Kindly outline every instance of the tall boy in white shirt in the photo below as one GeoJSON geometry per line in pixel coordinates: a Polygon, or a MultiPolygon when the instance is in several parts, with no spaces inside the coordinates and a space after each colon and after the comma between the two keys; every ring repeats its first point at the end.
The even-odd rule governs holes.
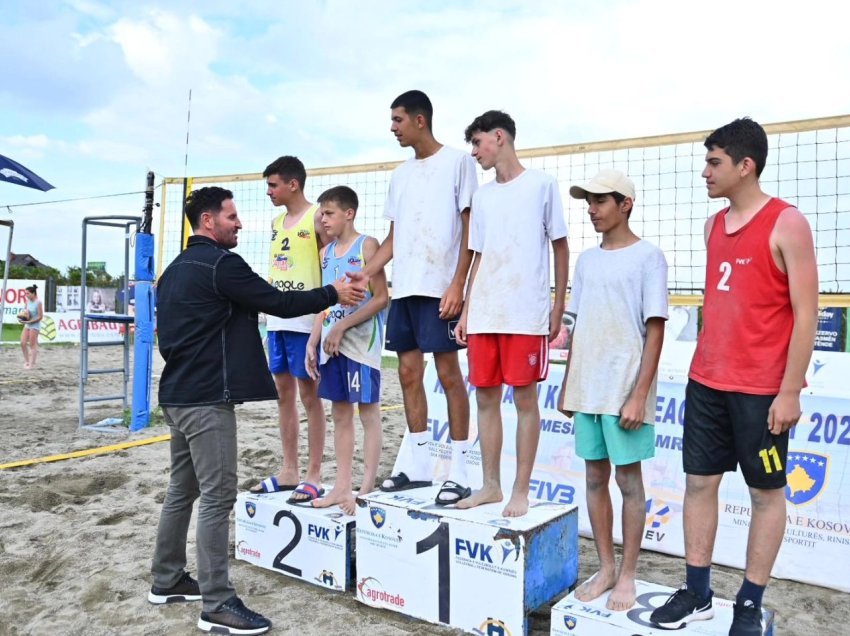
{"type": "Polygon", "coordinates": [[[539,410],[536,384],[548,374],[548,343],[558,335],[563,317],[568,270],[567,230],[557,181],[539,170],[527,170],[520,164],[514,146],[516,127],[511,117],[502,111],[489,111],[475,119],[465,131],[466,141],[472,143],[472,155],[485,170],[495,167],[496,179],[480,188],[473,197],[469,246],[474,255],[465,304],[456,332],[459,341],[468,342],[469,380],[476,388],[483,475],[483,488],[457,504],[460,509],[501,501],[500,465],[502,440],[501,404],[503,383],[512,386],[517,415],[516,452],[516,479],[503,515],[509,517],[523,516],[528,510],[529,483],[539,440],[539,410]],[[554,306],[550,300],[549,243],[554,253],[555,291],[554,306]]]}
{"type": "Polygon", "coordinates": [[[469,402],[457,352],[461,347],[455,340],[453,329],[462,307],[464,286],[472,258],[467,245],[470,203],[478,184],[475,163],[465,152],[438,143],[432,131],[433,106],[423,91],[412,90],[399,95],[391,104],[391,131],[401,146],[413,148],[415,155],[393,171],[386,202],[385,217],[391,221],[389,233],[370,262],[361,272],[350,275],[353,280],[364,281],[379,271],[392,259],[392,300],[387,321],[385,348],[397,352],[405,413],[410,434],[412,454],[401,471],[382,481],[381,490],[389,492],[431,486],[432,465],[429,448],[432,437],[427,428],[427,398],[424,386],[424,353],[433,353],[437,374],[446,396],[452,452],[450,471],[436,498],[437,505],[453,505],[470,494],[465,464],[469,431],[469,402]]]}

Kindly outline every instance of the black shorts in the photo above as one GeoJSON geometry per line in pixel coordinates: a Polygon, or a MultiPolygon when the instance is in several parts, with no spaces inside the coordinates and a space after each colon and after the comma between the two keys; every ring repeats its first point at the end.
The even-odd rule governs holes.
{"type": "Polygon", "coordinates": [[[458,322],[457,318],[446,320],[439,318],[439,309],[440,299],[421,296],[411,296],[391,301],[386,330],[385,348],[390,351],[401,352],[419,350],[425,353],[433,353],[457,351],[463,347],[457,343],[454,333],[454,329],[458,322]]]}
{"type": "Polygon", "coordinates": [[[739,464],[747,486],[760,489],[776,489],[786,487],[786,464],[789,435],[788,431],[778,436],[771,434],[768,428],[768,412],[775,395],[756,395],[716,390],[689,379],[687,386],[683,441],[683,465],[685,473],[697,475],[715,475],[737,470],[739,464]]]}

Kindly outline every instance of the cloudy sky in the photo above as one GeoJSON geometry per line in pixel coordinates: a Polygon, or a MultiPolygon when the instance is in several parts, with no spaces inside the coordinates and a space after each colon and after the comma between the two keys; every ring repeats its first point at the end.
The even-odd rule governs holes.
{"type": "MultiPolygon", "coordinates": [[[[745,113],[764,123],[850,113],[850,44],[840,2],[625,0],[570,1],[519,0],[398,2],[317,0],[157,2],[79,0],[24,2],[0,1],[0,153],[20,161],[56,186],[48,194],[0,183],[0,218],[15,220],[15,252],[27,252],[60,269],[80,263],[80,221],[85,214],[138,213],[144,203],[141,195],[34,206],[16,205],[142,190],[147,169],[161,176],[183,176],[189,89],[192,96],[188,175],[257,172],[280,154],[296,154],[310,167],[407,158],[388,133],[390,101],[409,88],[425,89],[435,104],[435,132],[439,140],[462,147],[464,125],[487,108],[503,108],[517,119],[519,148],[708,129],[745,113]]],[[[94,236],[89,260],[107,260],[110,272],[120,271],[119,239],[94,236]]],[[[3,251],[7,234],[0,228],[3,251]]]]}

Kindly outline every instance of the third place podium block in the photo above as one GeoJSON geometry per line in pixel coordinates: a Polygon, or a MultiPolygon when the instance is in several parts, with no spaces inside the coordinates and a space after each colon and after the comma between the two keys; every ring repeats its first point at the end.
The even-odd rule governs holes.
{"type": "Polygon", "coordinates": [[[354,517],[346,516],[337,506],[321,509],[285,503],[291,492],[256,494],[242,492],[237,497],[235,508],[235,557],[258,566],[336,591],[342,591],[350,588],[352,576],[354,517]]]}
{"type": "Polygon", "coordinates": [[[578,562],[577,507],[533,501],[528,514],[522,517],[509,519],[500,515],[505,503],[485,505],[468,511],[434,505],[439,486],[394,493],[374,492],[360,499],[356,515],[356,596],[364,604],[388,609],[435,623],[442,623],[473,633],[494,636],[517,636],[528,633],[527,617],[530,612],[570,588],[577,580],[578,562]]]}
{"type": "MultiPolygon", "coordinates": [[[[654,626],[648,620],[653,610],[662,605],[675,590],[671,588],[638,580],[636,584],[637,599],[635,605],[630,610],[619,612],[608,610],[605,606],[608,594],[586,603],[577,600],[572,593],[560,601],[552,608],[550,636],[655,636],[677,633],[654,626]]],[[[713,601],[714,619],[689,622],[682,633],[691,636],[727,636],[733,617],[733,602],[715,597],[713,601]]],[[[763,636],[772,636],[774,615],[772,611],[763,610],[763,636]]]]}

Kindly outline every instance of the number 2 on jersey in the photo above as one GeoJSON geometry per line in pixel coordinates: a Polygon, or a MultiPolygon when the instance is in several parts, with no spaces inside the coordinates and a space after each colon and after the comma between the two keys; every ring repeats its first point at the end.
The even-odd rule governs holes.
{"type": "Polygon", "coordinates": [[[720,263],[719,269],[721,273],[721,277],[717,285],[717,289],[721,291],[730,291],[730,287],[728,283],[730,277],[732,273],[732,267],[731,263],[724,261],[720,263]]]}

